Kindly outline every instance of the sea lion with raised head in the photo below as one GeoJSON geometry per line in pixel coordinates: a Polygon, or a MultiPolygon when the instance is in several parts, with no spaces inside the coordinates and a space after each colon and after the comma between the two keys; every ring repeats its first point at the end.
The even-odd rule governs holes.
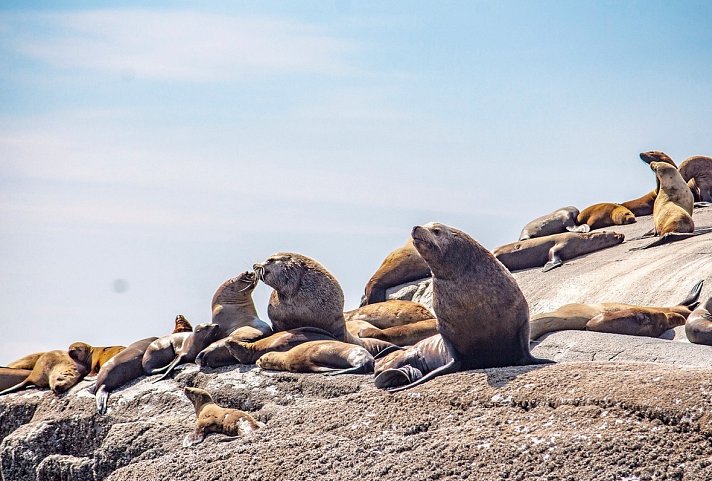
{"type": "Polygon", "coordinates": [[[45,388],[49,387],[56,394],[65,392],[78,383],[87,374],[90,364],[90,358],[86,357],[82,357],[84,351],[78,350],[75,355],[78,361],[74,360],[67,351],[59,350],[53,350],[44,353],[37,361],[30,373],[25,380],[20,383],[1,392],[0,395],[8,394],[14,392],[24,389],[28,386],[35,386],[39,388],[45,388]]]}
{"type": "Polygon", "coordinates": [[[589,225],[591,230],[616,225],[624,225],[637,222],[635,216],[629,209],[622,205],[613,203],[599,203],[588,207],[579,213],[577,218],[577,222],[582,225],[589,225]]]}
{"type": "Polygon", "coordinates": [[[585,224],[581,225],[577,225],[577,218],[580,212],[575,206],[568,206],[558,209],[553,212],[535,219],[526,224],[520,233],[519,240],[522,240],[567,232],[567,231],[578,232],[588,232],[591,227],[585,224]]]}
{"type": "Polygon", "coordinates": [[[75,342],[69,346],[68,353],[75,361],[80,362],[81,359],[89,359],[89,369],[88,376],[93,376],[97,374],[102,366],[114,356],[124,350],[126,346],[95,347],[83,342],[75,342]]]}
{"type": "Polygon", "coordinates": [[[0,391],[4,390],[19,384],[27,378],[31,372],[31,370],[18,368],[4,367],[0,367],[0,391]]]}
{"type": "Polygon", "coordinates": [[[621,303],[607,302],[594,304],[574,303],[564,305],[553,311],[539,314],[532,316],[530,323],[530,339],[535,340],[547,333],[564,330],[585,330],[589,321],[603,314],[621,312],[633,312],[648,315],[653,315],[657,313],[668,314],[675,313],[687,318],[699,303],[698,301],[704,281],[698,281],[693,287],[686,297],[678,305],[669,307],[649,306],[641,306],[621,303]]]}
{"type": "MultiPolygon", "coordinates": [[[[443,365],[436,366],[426,363],[431,370],[415,381],[401,386],[400,382],[409,380],[397,377],[383,386],[393,390],[401,390],[420,384],[437,376],[462,370],[509,366],[548,363],[552,361],[534,358],[529,351],[529,313],[527,301],[510,272],[486,249],[465,233],[457,229],[438,223],[430,223],[423,226],[415,226],[411,233],[415,247],[428,264],[433,274],[433,307],[438,323],[438,329],[448,356],[439,356],[448,361],[443,365]]],[[[379,376],[393,377],[390,370],[382,371],[379,376]]],[[[429,338],[412,347],[417,352],[422,343],[428,342],[429,338]]]]}
{"type": "Polygon", "coordinates": [[[155,337],[150,337],[132,343],[119,353],[113,357],[101,367],[97,375],[96,381],[91,390],[95,393],[98,414],[105,414],[110,393],[129,382],[142,376],[145,374],[142,364],[143,355],[150,344],[159,338],[155,337]]]}
{"type": "Polygon", "coordinates": [[[687,158],[679,167],[679,171],[683,179],[688,185],[693,194],[695,202],[712,202],[712,157],[698,155],[687,158]]]}
{"type": "Polygon", "coordinates": [[[245,435],[250,437],[255,431],[264,427],[263,423],[257,421],[248,413],[237,409],[225,408],[217,405],[208,392],[202,389],[191,387],[186,387],[183,392],[193,404],[197,416],[195,431],[184,438],[183,446],[188,447],[202,442],[208,433],[220,433],[232,436],[245,435]]]}
{"type": "MultiPolygon", "coordinates": [[[[181,364],[194,362],[198,354],[217,339],[220,334],[221,330],[219,325],[211,323],[207,324],[199,324],[186,338],[177,349],[174,349],[174,358],[165,367],[155,368],[148,374],[163,374],[153,382],[161,381],[171,374],[175,367],[181,364]]],[[[145,353],[143,360],[146,360],[145,353]]]]}
{"type": "Polygon", "coordinates": [[[36,362],[45,352],[37,352],[25,356],[12,362],[7,365],[7,367],[12,368],[31,370],[33,369],[36,362]]]}
{"type": "Polygon", "coordinates": [[[712,346],[712,296],[704,304],[698,307],[689,315],[685,324],[685,330],[687,338],[691,343],[702,344],[712,346]]]}
{"type": "Polygon", "coordinates": [[[176,316],[175,322],[175,326],[172,334],[183,332],[192,332],[193,330],[191,323],[182,315],[180,314],[176,316]]]}
{"type": "Polygon", "coordinates": [[[344,374],[365,374],[373,372],[374,364],[374,357],[363,347],[338,341],[321,340],[323,341],[312,341],[300,344],[287,351],[278,352],[272,351],[264,354],[256,362],[257,366],[269,370],[296,372],[305,373],[309,372],[316,373],[326,373],[331,375],[344,374]]]}
{"type": "Polygon", "coordinates": [[[511,271],[519,270],[543,266],[544,272],[563,265],[564,261],[619,244],[623,242],[625,238],[624,234],[602,231],[585,233],[568,233],[558,234],[519,241],[498,247],[493,252],[494,256],[511,271]]]}
{"type": "Polygon", "coordinates": [[[438,334],[437,319],[434,318],[415,322],[410,324],[380,329],[376,327],[370,328],[364,328],[359,331],[359,336],[387,341],[398,346],[411,346],[422,340],[432,336],[438,334]]]}
{"type": "Polygon", "coordinates": [[[354,321],[364,321],[376,327],[383,329],[391,327],[405,325],[433,318],[433,313],[423,305],[412,301],[390,299],[382,302],[366,305],[344,313],[345,322],[354,321]]]}
{"type": "MultiPolygon", "coordinates": [[[[635,216],[640,216],[651,215],[653,212],[654,203],[659,189],[659,181],[656,180],[656,188],[650,192],[636,199],[620,203],[625,207],[629,209],[635,216]]],[[[650,151],[646,152],[640,153],[640,158],[644,161],[648,163],[655,161],[667,163],[677,168],[675,162],[668,156],[664,153],[659,151],[650,151]]]]}
{"type": "Polygon", "coordinates": [[[430,276],[431,272],[427,264],[418,253],[414,246],[410,238],[405,245],[395,250],[388,255],[367,283],[365,287],[365,292],[361,304],[362,306],[375,303],[386,301],[386,290],[391,287],[430,276]]]}

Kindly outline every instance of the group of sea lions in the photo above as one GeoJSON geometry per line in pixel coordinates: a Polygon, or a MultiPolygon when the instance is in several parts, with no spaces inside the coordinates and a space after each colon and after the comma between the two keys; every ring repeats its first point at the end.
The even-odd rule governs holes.
{"type": "MultiPolygon", "coordinates": [[[[686,160],[678,170],[670,158],[657,151],[640,154],[656,174],[657,188],[639,199],[621,204],[597,204],[581,211],[568,206],[528,223],[517,242],[489,251],[463,231],[436,222],[414,227],[406,244],[389,255],[366,285],[361,307],[344,313],[344,294],[336,278],[316,260],[297,253],[280,252],[220,285],[212,299],[212,322],[193,327],[183,316],[177,316],[172,334],[139,340],[127,346],[96,347],[74,342],[68,350],[31,354],[0,369],[0,395],[35,386],[63,393],[88,375],[97,375],[90,389],[95,395],[98,413],[106,413],[110,393],[142,375],[159,375],[155,383],[169,376],[178,364],[194,362],[205,369],[233,364],[256,364],[263,369],[330,374],[374,373],[375,386],[393,392],[413,387],[440,375],[470,369],[551,363],[531,356],[529,341],[555,329],[585,329],[656,337],[671,327],[686,324],[689,340],[712,345],[712,299],[697,308],[702,282],[697,283],[686,299],[677,306],[661,308],[614,303],[565,305],[553,312],[535,316],[530,323],[528,303],[510,271],[543,266],[545,271],[561,265],[565,260],[624,242],[624,235],[613,232],[590,232],[601,227],[635,222],[634,208],[641,215],[649,206],[655,221],[654,236],[696,235],[691,217],[694,202],[712,202],[712,158],[698,156],[686,160]],[[432,276],[432,310],[411,301],[385,300],[388,287],[432,276]],[[273,288],[268,305],[269,323],[259,318],[251,294],[260,281],[273,288]]],[[[250,414],[217,406],[206,391],[186,387],[185,395],[194,403],[198,420],[195,433],[186,438],[185,445],[199,443],[207,432],[250,433],[261,426],[250,414]]]]}

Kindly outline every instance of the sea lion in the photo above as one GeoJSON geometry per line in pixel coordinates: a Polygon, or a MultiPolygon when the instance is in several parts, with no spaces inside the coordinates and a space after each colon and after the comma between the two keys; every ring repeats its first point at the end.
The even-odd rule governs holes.
{"type": "Polygon", "coordinates": [[[344,313],[345,322],[354,321],[364,321],[376,327],[383,329],[391,327],[404,325],[433,318],[433,313],[421,304],[412,301],[398,300],[393,299],[366,305],[361,307],[344,313]]]}
{"type": "Polygon", "coordinates": [[[592,230],[615,225],[622,225],[636,223],[635,215],[627,208],[622,205],[613,203],[599,203],[588,207],[581,212],[577,218],[577,223],[589,225],[592,230]]]}
{"type": "Polygon", "coordinates": [[[18,368],[4,367],[0,367],[0,391],[4,390],[17,385],[22,382],[28,377],[32,370],[18,368]]]}
{"type": "Polygon", "coordinates": [[[192,332],[193,330],[192,326],[188,320],[184,316],[180,314],[176,316],[175,322],[175,326],[172,334],[183,332],[192,332]]]}
{"type": "Polygon", "coordinates": [[[410,346],[422,340],[437,334],[438,332],[437,321],[435,318],[415,322],[410,324],[382,329],[376,328],[367,328],[360,330],[359,336],[383,340],[399,346],[410,346]]]}
{"type": "Polygon", "coordinates": [[[264,369],[279,371],[325,373],[333,375],[340,374],[365,374],[373,372],[374,366],[374,357],[363,347],[336,341],[323,340],[321,341],[312,341],[300,344],[287,351],[279,352],[274,351],[266,353],[256,360],[256,365],[264,369]]]}
{"type": "Polygon", "coordinates": [[[622,243],[626,237],[622,234],[613,232],[600,231],[585,233],[564,233],[524,240],[500,246],[493,251],[494,256],[511,271],[543,266],[544,272],[563,265],[564,261],[589,253],[603,249],[622,243]]]}
{"type": "Polygon", "coordinates": [[[585,329],[592,331],[619,334],[653,337],[658,337],[668,330],[681,325],[685,324],[686,317],[676,312],[651,311],[644,309],[640,309],[630,308],[617,311],[610,311],[601,313],[594,317],[586,323],[585,329]]]}
{"type": "Polygon", "coordinates": [[[687,158],[679,167],[679,171],[683,179],[688,185],[693,194],[695,202],[712,202],[712,157],[698,155],[687,158]]]}
{"type": "Polygon", "coordinates": [[[423,260],[414,247],[411,238],[403,246],[395,250],[388,255],[377,270],[369,280],[365,287],[365,293],[361,303],[362,306],[374,303],[386,301],[386,290],[391,287],[430,276],[431,274],[426,262],[423,260]]]}
{"type": "Polygon", "coordinates": [[[19,359],[8,364],[7,367],[12,368],[31,370],[33,369],[36,362],[45,352],[37,352],[25,356],[19,359]]]}
{"type": "Polygon", "coordinates": [[[287,351],[298,345],[311,341],[335,340],[332,334],[322,329],[309,327],[302,327],[280,332],[274,334],[265,338],[249,343],[228,338],[226,341],[226,346],[233,357],[241,364],[254,364],[263,355],[269,352],[280,352],[287,351]]]}
{"type": "Polygon", "coordinates": [[[416,343],[404,350],[390,353],[375,361],[374,376],[374,383],[377,388],[384,389],[412,384],[421,379],[425,373],[429,373],[449,364],[454,360],[441,335],[437,334],[416,343]]]}
{"type": "Polygon", "coordinates": [[[550,332],[565,330],[585,330],[589,321],[602,314],[626,311],[649,314],[661,313],[666,314],[678,313],[686,319],[697,305],[704,281],[700,281],[693,286],[685,299],[675,306],[669,307],[645,306],[608,302],[595,304],[573,303],[564,305],[553,311],[535,315],[531,318],[530,327],[530,339],[534,340],[550,332]]]}
{"type": "Polygon", "coordinates": [[[349,321],[346,321],[346,327],[349,332],[352,336],[359,337],[359,333],[363,330],[368,329],[378,329],[377,327],[370,323],[366,321],[358,320],[353,320],[349,321]]]}
{"type": "Polygon", "coordinates": [[[195,361],[200,367],[217,367],[236,363],[235,359],[228,350],[225,344],[228,337],[238,341],[251,342],[273,333],[272,329],[266,322],[259,319],[252,297],[253,292],[259,278],[252,272],[245,272],[224,282],[216,291],[212,300],[212,322],[219,325],[222,329],[218,340],[212,343],[199,353],[195,361]]]}
{"type": "MultiPolygon", "coordinates": [[[[659,188],[659,181],[656,180],[656,188],[652,191],[636,199],[629,201],[623,202],[620,204],[629,209],[636,217],[639,216],[651,215],[653,212],[653,207],[659,188]]],[[[646,152],[640,153],[640,158],[647,163],[653,162],[654,161],[667,163],[677,168],[675,162],[668,156],[664,153],[659,151],[650,151],[646,152]]]]}
{"type": "Polygon", "coordinates": [[[180,351],[192,332],[181,332],[160,337],[154,340],[145,350],[142,360],[142,365],[145,373],[149,375],[156,374],[163,371],[161,369],[166,367],[176,358],[176,352],[180,351]]]}
{"type": "Polygon", "coordinates": [[[692,343],[708,345],[712,346],[712,297],[707,299],[704,305],[697,307],[689,316],[685,325],[685,330],[687,338],[692,343]]]}
{"type": "MultiPolygon", "coordinates": [[[[199,324],[180,345],[176,350],[174,347],[174,357],[169,364],[164,367],[152,369],[148,374],[163,374],[153,382],[161,381],[171,374],[175,367],[181,364],[186,363],[194,362],[198,354],[217,339],[220,334],[221,330],[219,325],[210,323],[211,324],[199,324]]],[[[146,358],[144,353],[143,363],[146,358]]]]}
{"type": "Polygon", "coordinates": [[[577,218],[579,215],[579,210],[573,206],[568,206],[556,210],[553,212],[535,219],[526,224],[520,233],[519,240],[545,236],[569,231],[578,232],[587,232],[591,229],[587,224],[577,225],[577,218]]]}
{"type": "Polygon", "coordinates": [[[143,355],[150,344],[159,338],[156,337],[150,337],[134,342],[113,357],[101,367],[97,375],[96,381],[91,390],[95,393],[98,414],[105,414],[110,393],[127,383],[144,375],[144,370],[142,364],[143,355]]]}
{"type": "Polygon", "coordinates": [[[69,346],[68,351],[69,355],[78,363],[82,359],[90,359],[88,376],[93,376],[98,373],[102,365],[109,361],[112,357],[125,349],[125,346],[95,347],[83,342],[76,342],[69,346]]]}
{"type": "Polygon", "coordinates": [[[222,433],[230,436],[245,435],[252,435],[256,430],[265,427],[263,423],[257,421],[249,414],[241,410],[219,407],[212,399],[209,393],[202,389],[191,387],[186,387],[183,392],[194,405],[197,417],[195,431],[184,438],[183,446],[188,447],[202,442],[208,433],[222,433]]]}
{"type": "MultiPolygon", "coordinates": [[[[444,346],[448,353],[447,362],[426,373],[420,378],[401,387],[388,381],[388,387],[397,390],[405,389],[422,383],[439,375],[470,369],[548,363],[552,361],[534,358],[529,351],[529,313],[527,301],[510,272],[486,249],[465,233],[457,229],[438,223],[430,223],[423,226],[414,227],[411,234],[415,248],[428,264],[433,274],[433,307],[444,346]]],[[[427,339],[412,347],[416,352],[427,339]]],[[[379,375],[392,377],[388,369],[379,375]]]]}
{"type": "Polygon", "coordinates": [[[87,374],[90,364],[90,358],[81,358],[82,351],[76,351],[78,362],[71,358],[67,351],[57,350],[53,350],[44,353],[37,361],[31,372],[24,381],[1,392],[0,395],[2,395],[22,390],[28,386],[35,386],[39,388],[44,388],[48,387],[57,394],[68,390],[75,385],[87,374]]]}

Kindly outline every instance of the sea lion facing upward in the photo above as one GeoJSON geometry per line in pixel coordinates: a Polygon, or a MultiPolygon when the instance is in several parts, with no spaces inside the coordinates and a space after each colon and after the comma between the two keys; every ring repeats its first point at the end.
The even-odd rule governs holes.
{"type": "Polygon", "coordinates": [[[345,322],[354,321],[365,321],[376,327],[383,329],[391,327],[404,325],[433,318],[433,313],[421,304],[412,301],[398,300],[393,299],[366,305],[359,308],[344,313],[345,322]]]}
{"type": "MultiPolygon", "coordinates": [[[[546,363],[551,362],[534,358],[529,351],[529,312],[526,299],[509,271],[486,249],[464,232],[439,223],[432,223],[414,227],[411,233],[415,247],[428,264],[433,274],[433,308],[437,318],[439,331],[448,354],[447,362],[424,374],[421,378],[403,386],[397,385],[408,380],[403,379],[387,386],[396,390],[404,389],[419,384],[439,375],[467,369],[546,363]]],[[[392,377],[387,369],[380,376],[392,377]]],[[[417,351],[420,342],[412,348],[417,351]]]]}
{"type": "Polygon", "coordinates": [[[81,358],[79,355],[81,351],[76,352],[79,362],[75,362],[66,351],[58,350],[53,350],[45,353],[39,358],[31,372],[25,380],[18,384],[1,392],[0,395],[16,392],[33,385],[39,388],[44,388],[49,387],[54,393],[61,393],[66,391],[75,385],[87,374],[90,363],[90,358],[81,358]]]}
{"type": "Polygon", "coordinates": [[[687,338],[691,343],[702,344],[712,346],[712,296],[704,304],[696,308],[689,316],[685,325],[685,330],[687,338]]]}
{"type": "Polygon", "coordinates": [[[320,341],[312,341],[300,344],[287,351],[278,352],[272,351],[264,354],[255,363],[263,369],[294,372],[302,372],[325,373],[333,375],[340,374],[365,374],[373,372],[374,364],[374,357],[363,347],[336,341],[324,340],[320,341]]]}
{"type": "Polygon", "coordinates": [[[695,202],[712,202],[712,157],[698,155],[687,158],[679,167],[679,171],[683,179],[687,183],[693,194],[695,202]]]}
{"type": "MultiPolygon", "coordinates": [[[[636,199],[620,203],[627,208],[636,216],[652,215],[653,211],[653,207],[659,188],[659,181],[656,180],[656,188],[652,191],[636,199]]],[[[650,151],[646,152],[640,153],[640,158],[644,161],[649,163],[654,161],[667,163],[677,168],[675,162],[668,156],[664,153],[659,151],[650,151]]]]}
{"type": "Polygon", "coordinates": [[[386,290],[391,287],[430,276],[431,274],[426,262],[422,258],[414,247],[410,238],[405,245],[395,250],[388,255],[377,270],[366,284],[365,291],[361,306],[386,301],[386,290]]]}
{"type": "Polygon", "coordinates": [[[78,363],[82,359],[89,359],[89,371],[87,375],[92,376],[97,374],[102,366],[114,356],[124,350],[126,346],[95,347],[83,342],[75,342],[68,347],[68,354],[78,363]]]}
{"type": "Polygon", "coordinates": [[[591,229],[587,224],[578,226],[576,220],[579,214],[579,210],[575,207],[571,206],[566,206],[551,213],[537,218],[529,222],[523,229],[520,234],[519,240],[523,240],[531,238],[539,237],[561,233],[568,231],[581,232],[587,232],[591,229]]]}
{"type": "Polygon", "coordinates": [[[175,326],[173,332],[173,334],[181,332],[192,332],[193,330],[192,326],[188,320],[184,316],[180,314],[176,316],[175,322],[175,326]]]}
{"type": "Polygon", "coordinates": [[[220,407],[213,400],[209,393],[202,389],[191,387],[186,387],[183,392],[194,405],[197,419],[194,432],[184,437],[183,446],[188,447],[202,442],[208,433],[222,433],[230,436],[245,435],[251,436],[257,429],[264,428],[264,424],[257,421],[249,414],[240,410],[220,407]]]}
{"type": "Polygon", "coordinates": [[[98,414],[105,414],[106,412],[108,399],[111,392],[144,374],[142,363],[143,355],[150,344],[159,338],[153,337],[149,337],[133,343],[112,358],[102,366],[97,375],[96,381],[92,389],[95,394],[98,414]]]}
{"type": "Polygon", "coordinates": [[[578,223],[584,225],[589,225],[591,229],[597,229],[614,225],[622,225],[636,223],[635,215],[627,208],[622,205],[613,203],[599,203],[588,207],[581,212],[576,219],[578,223]]]}
{"type": "Polygon", "coordinates": [[[24,381],[28,377],[32,370],[18,368],[4,367],[0,367],[0,391],[7,389],[16,385],[24,381]]]}
{"type": "MultiPolygon", "coordinates": [[[[698,299],[702,289],[703,281],[699,281],[693,287],[685,299],[675,306],[669,307],[645,306],[607,302],[595,304],[572,303],[564,305],[553,311],[539,314],[532,317],[530,324],[530,339],[535,340],[547,333],[562,330],[582,330],[587,329],[587,324],[594,318],[603,314],[619,312],[623,311],[648,314],[652,315],[656,313],[671,314],[675,313],[687,318],[698,303],[698,299]]],[[[599,323],[595,322],[592,327],[599,323]]]]}
{"type": "Polygon", "coordinates": [[[7,367],[12,368],[31,370],[33,369],[36,362],[45,352],[37,352],[24,356],[21,358],[8,364],[7,367]]]}
{"type": "Polygon", "coordinates": [[[613,232],[599,231],[586,233],[564,233],[524,240],[500,246],[493,251],[494,256],[511,271],[544,266],[543,271],[545,272],[561,265],[567,260],[592,252],[603,249],[622,243],[625,235],[613,232]]]}

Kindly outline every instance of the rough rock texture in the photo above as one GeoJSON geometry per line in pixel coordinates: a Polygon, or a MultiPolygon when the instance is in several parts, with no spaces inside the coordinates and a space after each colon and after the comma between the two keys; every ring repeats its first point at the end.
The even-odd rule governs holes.
{"type": "MultiPolygon", "coordinates": [[[[559,364],[471,371],[445,376],[405,392],[390,395],[374,388],[371,376],[332,377],[267,372],[253,366],[238,366],[202,371],[190,364],[172,379],[155,384],[145,377],[110,395],[108,415],[98,416],[86,380],[62,396],[36,390],[0,397],[0,472],[4,481],[44,480],[197,480],[240,479],[251,480],[372,479],[385,480],[466,479],[491,480],[712,480],[712,347],[668,340],[679,337],[679,328],[657,339],[573,331],[553,333],[533,344],[534,355],[556,359],[559,364]],[[183,437],[193,430],[195,417],[192,405],[182,393],[184,385],[206,388],[220,405],[247,410],[268,425],[251,438],[232,438],[215,433],[193,448],[182,448],[183,437]]],[[[707,279],[702,298],[712,295],[712,234],[647,251],[630,253],[627,248],[645,241],[631,242],[572,261],[546,274],[534,269],[515,274],[535,313],[566,302],[611,300],[665,305],[679,302],[699,278],[707,279]]],[[[643,218],[638,224],[619,228],[631,236],[650,228],[643,218]]],[[[712,225],[712,209],[694,213],[697,223],[712,225]]],[[[429,289],[424,282],[411,289],[422,299],[429,289]]]]}

